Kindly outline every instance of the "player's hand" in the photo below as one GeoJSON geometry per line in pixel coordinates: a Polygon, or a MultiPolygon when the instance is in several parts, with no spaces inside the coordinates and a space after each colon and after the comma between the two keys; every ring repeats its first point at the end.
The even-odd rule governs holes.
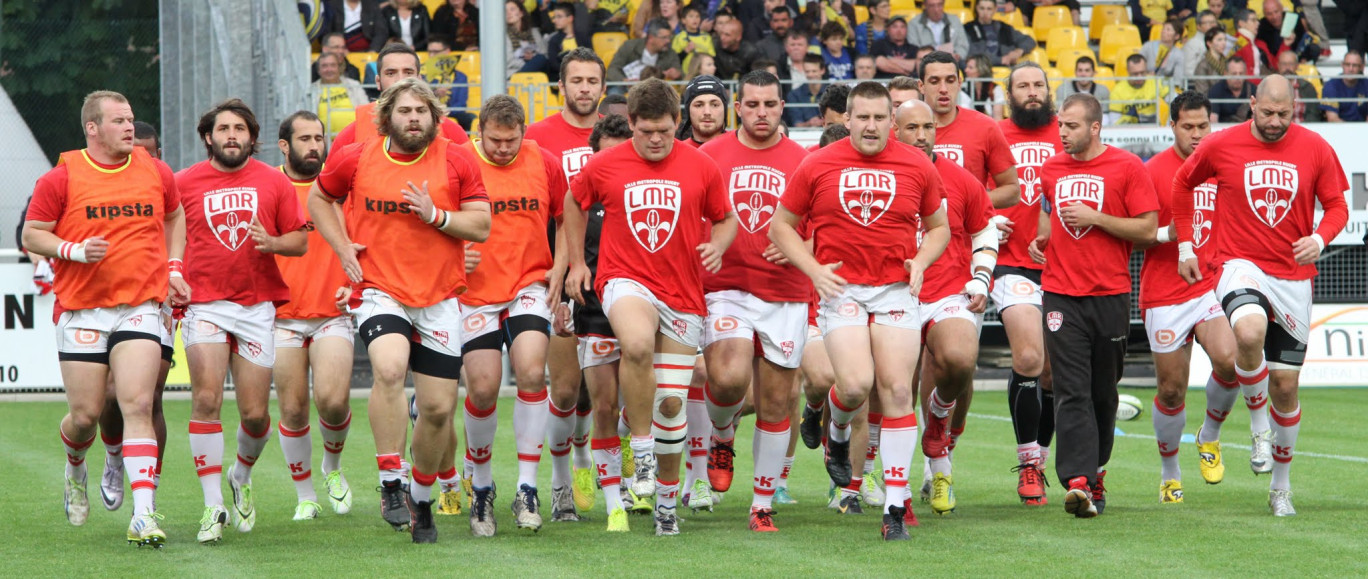
{"type": "Polygon", "coordinates": [[[778,265],[787,265],[790,263],[788,259],[779,249],[776,244],[771,243],[764,251],[762,255],[769,262],[778,265]]]}
{"type": "Polygon", "coordinates": [[[107,254],[110,245],[101,235],[88,238],[82,242],[85,253],[85,263],[95,263],[101,261],[107,254]]]}
{"type": "Polygon", "coordinates": [[[276,253],[277,249],[276,244],[277,238],[270,235],[255,216],[249,227],[249,234],[255,245],[255,248],[258,252],[271,254],[276,253]]]}
{"type": "Polygon", "coordinates": [[[1048,244],[1050,238],[1042,236],[1038,236],[1028,244],[1028,253],[1033,261],[1039,264],[1045,264],[1046,262],[1044,251],[1048,244]]]}
{"type": "Polygon", "coordinates": [[[481,262],[482,256],[481,252],[467,247],[465,250],[465,254],[464,265],[466,274],[472,273],[481,262]]]}
{"type": "Polygon", "coordinates": [[[334,295],[335,305],[338,311],[344,314],[349,313],[349,301],[350,297],[353,292],[352,288],[347,286],[343,286],[338,288],[334,295]]]}
{"type": "Polygon", "coordinates": [[[548,285],[547,305],[553,309],[560,304],[563,293],[564,283],[566,272],[566,268],[552,267],[547,273],[544,279],[548,285]]]}
{"type": "Polygon", "coordinates": [[[914,260],[908,259],[904,261],[904,267],[909,275],[909,291],[914,298],[918,297],[924,278],[924,269],[914,260]]]}
{"type": "Polygon", "coordinates": [[[982,314],[986,311],[987,301],[987,296],[981,295],[971,295],[969,298],[968,310],[973,313],[978,314],[982,314]]]}
{"type": "Polygon", "coordinates": [[[1292,246],[1295,260],[1298,265],[1307,265],[1316,262],[1319,258],[1322,252],[1319,244],[1311,236],[1299,238],[1292,246]]]}
{"type": "Polygon", "coordinates": [[[409,180],[402,192],[404,200],[414,215],[425,223],[433,224],[436,210],[428,191],[428,182],[424,181],[420,187],[409,180]]]}
{"type": "Polygon", "coordinates": [[[584,292],[592,289],[592,273],[586,265],[582,264],[572,264],[565,279],[565,291],[573,300],[581,305],[585,303],[584,297],[584,292]]]}
{"type": "Polygon", "coordinates": [[[1060,217],[1064,224],[1070,227],[1077,228],[1085,228],[1093,226],[1097,224],[1101,213],[1090,206],[1079,202],[1061,206],[1059,210],[1060,217]]]}
{"type": "Polygon", "coordinates": [[[998,231],[1000,243],[1007,240],[1014,231],[1014,227],[1015,223],[1006,217],[1001,215],[997,215],[992,218],[991,221],[996,227],[998,231]]]}
{"type": "Polygon", "coordinates": [[[169,281],[169,292],[168,299],[173,307],[181,307],[187,305],[191,298],[191,289],[187,282],[181,277],[171,277],[169,281]]]}
{"type": "Polygon", "coordinates": [[[824,300],[838,297],[844,290],[846,280],[834,272],[842,267],[842,262],[821,265],[815,275],[811,275],[810,278],[820,298],[824,300]]]}
{"type": "Polygon", "coordinates": [[[569,337],[573,335],[573,324],[571,318],[571,312],[568,304],[558,303],[553,306],[553,312],[552,327],[555,334],[561,337],[569,337]]]}
{"type": "Polygon", "coordinates": [[[1203,279],[1198,260],[1194,258],[1178,262],[1178,274],[1190,285],[1195,284],[1203,279]]]}
{"type": "Polygon", "coordinates": [[[696,249],[699,253],[703,267],[710,273],[717,273],[720,269],[722,265],[722,252],[718,251],[717,247],[710,242],[698,245],[696,249]]]}
{"type": "Polygon", "coordinates": [[[357,258],[357,254],[367,248],[363,245],[354,243],[349,243],[344,247],[343,251],[339,252],[339,260],[349,280],[353,283],[359,283],[363,280],[362,271],[357,258]]]}

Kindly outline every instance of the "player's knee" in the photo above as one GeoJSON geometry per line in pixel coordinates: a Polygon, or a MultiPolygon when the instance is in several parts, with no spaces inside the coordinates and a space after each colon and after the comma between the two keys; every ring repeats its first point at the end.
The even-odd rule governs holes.
{"type": "Polygon", "coordinates": [[[407,364],[403,361],[393,361],[389,360],[379,361],[372,359],[372,369],[374,381],[374,387],[378,389],[392,389],[397,388],[402,389],[407,373],[407,364]]]}
{"type": "Polygon", "coordinates": [[[679,415],[683,409],[683,403],[681,399],[674,397],[667,397],[659,401],[657,409],[660,414],[667,418],[673,418],[679,415]]]}
{"type": "Polygon", "coordinates": [[[654,350],[654,337],[650,339],[640,340],[635,339],[627,340],[619,338],[619,343],[621,362],[633,366],[645,366],[649,367],[653,364],[654,350]]]}
{"type": "Polygon", "coordinates": [[[558,389],[552,386],[549,390],[549,397],[550,403],[557,408],[563,409],[578,408],[579,396],[578,390],[558,389]]]}
{"type": "Polygon", "coordinates": [[[953,380],[962,381],[967,378],[971,378],[977,361],[977,353],[976,348],[960,347],[937,353],[937,359],[943,374],[953,380]]]}
{"type": "Polygon", "coordinates": [[[1186,395],[1186,385],[1179,380],[1173,377],[1164,377],[1159,380],[1157,386],[1156,397],[1161,405],[1166,408],[1176,408],[1184,403],[1186,395]]]}
{"type": "Polygon", "coordinates": [[[707,380],[709,388],[715,393],[720,392],[727,395],[734,395],[734,391],[739,390],[744,391],[751,379],[749,364],[727,364],[715,363],[708,367],[707,380]]]}
{"type": "Polygon", "coordinates": [[[1027,376],[1038,375],[1042,372],[1044,364],[1044,357],[1041,349],[1033,346],[1018,348],[1012,347],[1013,369],[1020,374],[1027,376]]]}
{"type": "Polygon", "coordinates": [[[515,371],[515,378],[518,389],[522,391],[539,391],[545,388],[545,365],[535,366],[520,368],[515,371]]]}
{"type": "Polygon", "coordinates": [[[417,401],[418,413],[418,420],[431,427],[437,427],[451,423],[454,405],[454,400],[449,397],[435,396],[417,401]]]}
{"type": "Polygon", "coordinates": [[[270,426],[270,417],[267,410],[263,409],[259,411],[244,411],[241,417],[241,427],[248,432],[258,433],[268,430],[270,426]]]}
{"type": "Polygon", "coordinates": [[[682,412],[685,400],[685,391],[681,389],[669,388],[657,389],[653,406],[652,429],[652,434],[655,439],[657,453],[664,454],[678,454],[683,451],[686,434],[686,414],[682,412]]]}
{"type": "MultiPolygon", "coordinates": [[[[309,415],[309,411],[307,405],[301,408],[294,405],[280,404],[280,424],[292,430],[298,430],[303,428],[308,425],[309,415]]],[[[323,411],[320,410],[320,416],[323,411]]]]}
{"type": "Polygon", "coordinates": [[[912,405],[912,398],[911,389],[907,387],[885,389],[879,393],[880,401],[885,413],[898,411],[900,409],[909,409],[912,405]]]}
{"type": "Polygon", "coordinates": [[[94,430],[98,425],[99,420],[102,414],[101,410],[92,405],[88,408],[73,406],[70,410],[69,415],[69,419],[71,426],[81,433],[88,432],[94,430]]]}
{"type": "Polygon", "coordinates": [[[204,388],[192,393],[192,411],[201,417],[211,415],[217,416],[222,406],[222,392],[214,389],[204,388]]]}

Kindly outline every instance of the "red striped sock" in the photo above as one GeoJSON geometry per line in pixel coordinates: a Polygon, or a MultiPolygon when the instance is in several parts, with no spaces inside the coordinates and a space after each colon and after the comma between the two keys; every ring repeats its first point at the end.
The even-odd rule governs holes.
{"type": "Polygon", "coordinates": [[[537,487],[537,475],[550,414],[548,408],[548,391],[544,388],[537,392],[518,392],[514,409],[513,421],[518,459],[518,486],[526,485],[533,488],[537,487]]]}

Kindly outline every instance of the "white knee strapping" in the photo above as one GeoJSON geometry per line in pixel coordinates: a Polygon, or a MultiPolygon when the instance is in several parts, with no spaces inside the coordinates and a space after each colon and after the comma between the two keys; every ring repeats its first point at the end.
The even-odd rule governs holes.
{"type": "Polygon", "coordinates": [[[653,405],[653,413],[652,434],[655,439],[655,450],[657,454],[679,454],[684,451],[687,427],[687,391],[691,380],[695,357],[691,355],[663,354],[656,354],[654,358],[655,375],[657,384],[653,405]],[[661,412],[662,403],[672,398],[678,401],[678,409],[674,415],[668,418],[661,412]]]}
{"type": "Polygon", "coordinates": [[[1263,307],[1258,304],[1252,303],[1247,303],[1238,307],[1229,315],[1229,324],[1233,327],[1235,323],[1243,317],[1252,316],[1259,316],[1266,319],[1268,314],[1263,307]]]}

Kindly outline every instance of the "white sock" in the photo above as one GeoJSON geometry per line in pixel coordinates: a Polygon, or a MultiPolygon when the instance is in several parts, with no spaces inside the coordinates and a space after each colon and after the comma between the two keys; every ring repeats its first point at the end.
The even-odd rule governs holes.
{"type": "Polygon", "coordinates": [[[725,405],[716,400],[711,390],[710,384],[704,384],[705,401],[708,417],[712,426],[711,435],[723,441],[732,441],[735,437],[735,423],[741,409],[744,399],[725,405]]]}
{"type": "Polygon", "coordinates": [[[1037,442],[1029,442],[1029,443],[1017,445],[1018,461],[1022,464],[1030,464],[1042,467],[1041,448],[1037,442]]]}
{"type": "Polygon", "coordinates": [[[782,488],[787,489],[788,478],[791,472],[794,461],[794,456],[786,456],[783,462],[783,469],[780,476],[779,487],[782,488]]]}
{"type": "Polygon", "coordinates": [[[340,456],[343,450],[348,433],[352,416],[349,410],[346,418],[339,425],[330,424],[320,418],[319,423],[323,440],[324,454],[322,462],[322,471],[326,474],[340,469],[340,456]]]}
{"type": "Polygon", "coordinates": [[[598,479],[604,495],[607,511],[610,515],[614,510],[623,508],[620,489],[622,481],[621,472],[621,449],[619,439],[615,438],[591,439],[592,451],[599,475],[598,479]]]}
{"type": "Polygon", "coordinates": [[[888,514],[890,506],[902,507],[906,499],[911,498],[907,487],[909,473],[917,440],[917,422],[914,413],[898,417],[885,416],[881,435],[881,455],[886,496],[883,512],[888,514]]]}
{"type": "Polygon", "coordinates": [[[771,509],[774,493],[779,487],[782,474],[785,470],[784,465],[789,439],[789,433],[791,426],[789,418],[785,417],[783,421],[778,423],[769,423],[757,419],[752,447],[754,466],[752,510],[759,508],[771,509]]]}
{"type": "Polygon", "coordinates": [[[464,405],[464,424],[467,448],[466,456],[472,466],[472,486],[478,488],[489,488],[493,482],[490,461],[493,443],[497,429],[497,404],[482,410],[474,407],[468,396],[464,405]]]}
{"type": "Polygon", "coordinates": [[[415,504],[432,501],[432,490],[436,480],[436,474],[425,474],[415,469],[411,471],[412,481],[410,488],[410,495],[412,500],[415,504]]]}
{"type": "Polygon", "coordinates": [[[572,444],[576,420],[575,410],[572,406],[569,410],[563,410],[557,407],[553,402],[549,401],[547,406],[549,411],[549,420],[547,426],[548,452],[551,456],[552,468],[551,485],[553,489],[566,487],[572,483],[571,460],[572,444]]]}
{"type": "Polygon", "coordinates": [[[686,470],[683,490],[688,493],[692,488],[695,480],[708,480],[707,469],[707,460],[711,442],[710,435],[711,428],[708,409],[703,388],[694,388],[690,387],[686,408],[686,470]]]}
{"type": "Polygon", "coordinates": [[[594,461],[589,446],[593,422],[590,410],[576,411],[576,424],[572,443],[574,448],[573,457],[573,465],[575,469],[589,469],[594,467],[594,461]]]}
{"type": "Polygon", "coordinates": [[[1152,422],[1161,459],[1161,481],[1174,480],[1181,480],[1181,470],[1179,464],[1178,456],[1182,435],[1186,422],[1185,404],[1181,404],[1175,408],[1169,408],[1162,405],[1156,395],[1153,402],[1152,422]]]}
{"type": "Polygon", "coordinates": [[[548,409],[548,392],[544,387],[541,391],[533,393],[518,392],[513,417],[516,445],[518,457],[518,486],[526,485],[533,488],[537,487],[537,477],[543,444],[546,436],[548,419],[550,415],[548,409]]]}
{"type": "Polygon", "coordinates": [[[224,439],[221,421],[198,421],[190,420],[189,425],[189,438],[190,448],[198,476],[203,490],[205,506],[223,506],[221,474],[224,450],[224,439]]]}
{"type": "Polygon", "coordinates": [[[1238,381],[1224,382],[1213,373],[1208,379],[1205,390],[1207,408],[1203,424],[1199,434],[1198,443],[1207,443],[1219,440],[1222,425],[1231,410],[1240,391],[1238,381]]]}
{"type": "Polygon", "coordinates": [[[1246,405],[1250,412],[1250,426],[1252,434],[1260,434],[1270,429],[1269,419],[1267,407],[1268,397],[1268,369],[1265,361],[1261,359],[1257,369],[1247,371],[1236,365],[1237,381],[1240,386],[1246,405]]]}
{"type": "Polygon", "coordinates": [[[862,405],[857,405],[853,408],[843,407],[837,398],[834,387],[829,391],[828,397],[831,415],[828,436],[830,441],[839,443],[848,442],[851,434],[850,425],[862,405]]]}
{"type": "Polygon", "coordinates": [[[133,516],[153,513],[156,487],[155,481],[158,447],[155,439],[128,439],[123,443],[122,458],[124,468],[130,482],[133,498],[133,516]]]}
{"type": "Polygon", "coordinates": [[[878,413],[870,412],[867,417],[869,441],[867,446],[866,459],[863,466],[862,475],[873,474],[878,454],[880,443],[880,436],[883,419],[883,415],[878,413]]]}
{"type": "Polygon", "coordinates": [[[311,481],[312,441],[309,426],[307,422],[301,430],[291,430],[282,423],[278,423],[280,445],[296,489],[298,501],[316,501],[317,497],[311,481]]]}
{"type": "Polygon", "coordinates": [[[1280,412],[1277,408],[1272,408],[1273,427],[1272,454],[1274,462],[1272,466],[1272,480],[1269,488],[1276,490],[1290,490],[1290,467],[1300,426],[1301,413],[1299,405],[1289,413],[1280,412]]]}
{"type": "Polygon", "coordinates": [[[657,508],[676,508],[679,491],[679,480],[667,481],[660,479],[657,484],[657,488],[655,498],[657,508]]]}
{"type": "Polygon", "coordinates": [[[83,481],[87,480],[87,468],[85,464],[85,457],[89,448],[93,443],[96,436],[92,435],[88,440],[81,442],[71,441],[59,427],[59,431],[67,457],[65,472],[66,477],[74,480],[83,481]]]}
{"type": "Polygon", "coordinates": [[[252,469],[268,442],[271,428],[268,422],[265,430],[259,433],[248,433],[240,423],[237,432],[237,462],[232,472],[233,478],[240,484],[249,483],[252,469]]]}

